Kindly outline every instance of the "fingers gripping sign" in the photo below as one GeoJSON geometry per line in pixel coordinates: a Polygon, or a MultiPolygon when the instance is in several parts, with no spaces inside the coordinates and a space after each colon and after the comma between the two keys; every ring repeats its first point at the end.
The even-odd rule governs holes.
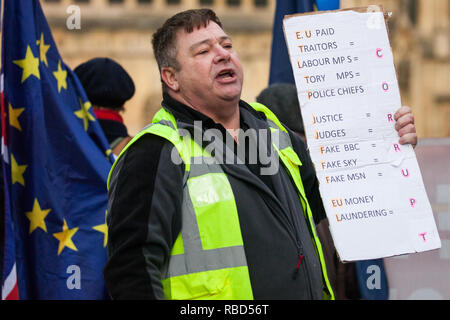
{"type": "Polygon", "coordinates": [[[394,120],[396,121],[395,128],[397,131],[400,138],[399,141],[400,144],[411,144],[414,148],[417,144],[417,140],[418,140],[415,127],[414,118],[411,108],[407,106],[404,106],[398,109],[394,115],[394,120]]]}

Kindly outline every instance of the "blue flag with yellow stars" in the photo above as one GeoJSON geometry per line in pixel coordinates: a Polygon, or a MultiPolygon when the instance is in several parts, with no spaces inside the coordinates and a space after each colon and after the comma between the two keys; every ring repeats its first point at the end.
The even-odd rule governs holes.
{"type": "Polygon", "coordinates": [[[285,41],[283,29],[283,20],[285,15],[315,11],[334,10],[339,9],[340,5],[340,0],[277,0],[273,26],[271,57],[269,84],[280,83],[295,83],[287,48],[285,41]]]}
{"type": "Polygon", "coordinates": [[[8,259],[2,278],[2,293],[4,298],[9,291],[18,293],[18,299],[104,299],[108,297],[105,289],[102,272],[106,259],[107,228],[105,222],[107,203],[106,180],[114,158],[109,146],[80,82],[76,76],[65,64],[59,54],[38,0],[4,0],[2,43],[2,73],[3,77],[2,116],[2,150],[6,195],[7,232],[6,236],[5,255],[8,259]],[[12,286],[16,280],[16,289],[12,286]]]}

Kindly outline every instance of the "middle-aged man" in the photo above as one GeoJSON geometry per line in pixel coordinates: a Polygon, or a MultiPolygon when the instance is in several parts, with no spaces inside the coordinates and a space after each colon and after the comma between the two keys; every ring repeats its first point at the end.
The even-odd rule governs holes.
{"type": "MultiPolygon", "coordinates": [[[[333,298],[319,241],[313,226],[325,216],[313,167],[302,140],[293,132],[285,128],[267,108],[258,104],[250,105],[240,99],[243,81],[243,70],[230,38],[224,31],[215,13],[208,9],[183,11],[168,19],[153,36],[153,47],[163,85],[163,102],[151,125],[143,129],[122,152],[110,173],[108,220],[109,231],[108,246],[109,259],[104,270],[105,282],[113,299],[313,299],[333,298]]],[[[396,115],[400,142],[415,144],[417,140],[410,110],[402,107],[396,115]]]]}

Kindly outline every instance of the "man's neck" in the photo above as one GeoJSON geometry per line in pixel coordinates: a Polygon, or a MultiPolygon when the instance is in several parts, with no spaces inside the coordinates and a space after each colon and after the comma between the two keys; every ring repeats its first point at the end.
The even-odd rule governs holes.
{"type": "Polygon", "coordinates": [[[235,115],[236,116],[231,119],[230,119],[228,123],[221,122],[219,121],[215,121],[221,124],[233,138],[237,143],[239,143],[238,138],[239,134],[238,134],[240,127],[240,116],[239,107],[237,107],[237,111],[235,115]]]}
{"type": "Polygon", "coordinates": [[[239,101],[235,101],[216,103],[212,106],[208,105],[202,105],[199,103],[192,102],[185,99],[180,95],[168,93],[172,98],[201,113],[212,119],[216,123],[220,124],[234,137],[233,131],[237,131],[240,127],[240,122],[239,101]]]}

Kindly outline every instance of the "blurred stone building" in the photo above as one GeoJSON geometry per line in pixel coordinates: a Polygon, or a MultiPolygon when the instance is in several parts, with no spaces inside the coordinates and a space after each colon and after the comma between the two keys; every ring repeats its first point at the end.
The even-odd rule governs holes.
{"type": "Polygon", "coordinates": [[[87,59],[100,56],[107,56],[120,62],[134,79],[136,88],[135,96],[127,103],[124,120],[131,134],[135,134],[147,124],[160,106],[161,100],[161,85],[157,65],[152,52],[151,37],[157,28],[169,17],[179,11],[192,8],[205,7],[212,7],[222,20],[225,29],[232,37],[234,46],[239,53],[245,72],[244,77],[243,100],[254,101],[256,96],[268,83],[272,25],[275,8],[275,2],[271,0],[41,0],[45,12],[61,55],[71,69],[87,59]],[[73,3],[78,6],[81,14],[80,29],[68,30],[67,19],[71,16],[73,3]]]}
{"type": "MultiPolygon", "coordinates": [[[[132,76],[136,85],[136,93],[133,99],[128,102],[124,119],[131,134],[135,134],[149,122],[160,105],[161,99],[161,88],[158,70],[151,48],[151,35],[169,16],[181,10],[202,7],[212,7],[222,20],[225,30],[232,36],[234,45],[240,56],[245,72],[243,99],[252,102],[258,93],[268,85],[271,42],[271,34],[276,0],[41,0],[45,12],[61,55],[70,67],[74,68],[80,63],[93,57],[106,56],[119,61],[132,76]],[[80,15],[79,26],[74,28],[70,23],[73,15],[78,10],[80,15]]],[[[382,4],[387,11],[393,12],[389,25],[403,104],[413,106],[419,137],[437,137],[450,136],[450,0],[341,0],[341,8],[364,6],[372,4],[382,4]]]]}
{"type": "Polygon", "coordinates": [[[403,104],[411,106],[415,115],[417,130],[420,137],[439,137],[450,136],[450,0],[341,0],[341,7],[351,7],[366,6],[372,4],[379,4],[392,13],[389,23],[390,36],[403,104]]]}

